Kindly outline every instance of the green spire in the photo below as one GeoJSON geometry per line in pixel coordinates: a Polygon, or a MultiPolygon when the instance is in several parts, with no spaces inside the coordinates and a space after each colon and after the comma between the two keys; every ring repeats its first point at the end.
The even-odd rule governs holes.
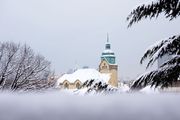
{"type": "Polygon", "coordinates": [[[111,44],[109,42],[109,35],[107,32],[107,41],[105,45],[105,49],[102,54],[101,59],[101,60],[105,60],[110,64],[115,64],[116,63],[115,59],[116,59],[114,52],[111,50],[111,44]]]}

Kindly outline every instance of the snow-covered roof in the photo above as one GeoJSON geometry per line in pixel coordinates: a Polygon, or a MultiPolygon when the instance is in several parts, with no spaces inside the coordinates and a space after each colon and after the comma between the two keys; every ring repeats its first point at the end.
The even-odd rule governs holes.
{"type": "Polygon", "coordinates": [[[83,83],[87,81],[88,80],[94,79],[95,80],[101,80],[107,83],[108,83],[108,82],[110,78],[110,74],[101,73],[95,69],[85,68],[87,69],[79,69],[73,73],[71,74],[65,74],[57,80],[57,84],[59,85],[59,84],[64,82],[66,80],[70,82],[71,83],[73,83],[77,80],[81,81],[83,83]]]}
{"type": "Polygon", "coordinates": [[[104,53],[114,53],[112,50],[108,49],[107,49],[102,52],[104,53]]]}
{"type": "Polygon", "coordinates": [[[115,57],[115,55],[103,55],[100,57],[115,57]]]}

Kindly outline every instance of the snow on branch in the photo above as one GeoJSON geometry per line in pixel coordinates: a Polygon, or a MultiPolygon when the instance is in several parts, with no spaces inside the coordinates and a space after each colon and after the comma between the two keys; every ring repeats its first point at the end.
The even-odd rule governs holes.
{"type": "Polygon", "coordinates": [[[141,89],[146,86],[149,85],[151,85],[151,87],[156,86],[154,87],[161,86],[159,87],[163,88],[167,87],[172,86],[173,83],[178,81],[180,76],[180,57],[178,56],[176,57],[175,57],[171,60],[162,66],[160,69],[145,73],[137,78],[133,84],[132,83],[131,89],[141,89]],[[179,63],[177,64],[173,64],[175,61],[179,63]]]}
{"type": "Polygon", "coordinates": [[[127,21],[129,21],[129,23],[128,27],[132,26],[132,24],[133,24],[140,21],[142,18],[146,18],[149,17],[150,19],[154,17],[158,17],[160,13],[164,13],[166,18],[170,18],[170,20],[172,20],[179,16],[180,14],[180,0],[155,0],[151,2],[151,3],[139,5],[138,7],[132,10],[132,11],[127,18],[127,21]]]}
{"type": "Polygon", "coordinates": [[[24,45],[13,43],[15,42],[1,42],[0,45],[0,90],[6,89],[11,90],[13,91],[19,89],[17,88],[22,88],[22,86],[27,85],[27,82],[31,80],[47,80],[48,78],[51,73],[51,71],[50,66],[51,68],[51,63],[47,60],[41,55],[34,53],[34,52],[29,46],[25,44],[24,45]]]}
{"type": "Polygon", "coordinates": [[[157,59],[162,57],[165,55],[172,55],[172,58],[168,61],[161,65],[159,69],[149,72],[147,72],[138,77],[133,84],[132,83],[131,89],[140,89],[148,85],[151,85],[151,87],[155,87],[159,86],[162,88],[172,86],[173,83],[177,82],[180,78],[180,35],[175,36],[171,37],[168,39],[166,39],[158,42],[148,48],[145,53],[140,62],[141,64],[143,63],[145,59],[149,59],[149,61],[147,65],[147,68],[154,63],[157,59]]]}
{"type": "Polygon", "coordinates": [[[157,59],[162,57],[163,56],[167,54],[170,55],[179,55],[180,53],[180,35],[177,35],[161,41],[159,41],[153,45],[149,47],[146,51],[144,55],[141,59],[140,61],[141,65],[143,63],[145,59],[149,58],[149,61],[147,65],[147,68],[154,63],[157,59]]]}
{"type": "Polygon", "coordinates": [[[165,63],[161,66],[159,67],[163,67],[171,65],[180,65],[180,55],[177,55],[172,58],[172,59],[165,63]]]}
{"type": "Polygon", "coordinates": [[[88,80],[80,87],[82,88],[86,88],[86,94],[91,93],[101,93],[106,94],[116,92],[118,89],[114,87],[113,87],[110,85],[106,83],[102,80],[95,79],[97,80],[91,79],[93,80],[88,80]]]}

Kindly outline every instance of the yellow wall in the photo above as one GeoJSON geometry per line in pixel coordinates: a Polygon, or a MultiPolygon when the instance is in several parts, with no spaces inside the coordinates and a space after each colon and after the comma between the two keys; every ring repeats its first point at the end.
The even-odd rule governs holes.
{"type": "Polygon", "coordinates": [[[111,71],[110,69],[111,77],[108,83],[113,86],[116,87],[118,87],[118,74],[117,70],[113,69],[111,71]]]}
{"type": "Polygon", "coordinates": [[[103,62],[102,60],[99,66],[99,72],[102,73],[110,73],[111,76],[109,82],[108,83],[113,86],[116,87],[118,87],[118,65],[110,65],[107,61],[103,60],[103,62]]]}

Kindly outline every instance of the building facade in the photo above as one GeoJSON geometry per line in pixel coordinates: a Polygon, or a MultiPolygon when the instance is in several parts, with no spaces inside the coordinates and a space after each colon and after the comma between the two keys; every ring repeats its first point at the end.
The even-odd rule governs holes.
{"type": "Polygon", "coordinates": [[[99,66],[99,70],[86,68],[76,70],[74,73],[70,74],[65,74],[60,77],[57,81],[57,86],[61,88],[68,89],[79,89],[82,84],[88,80],[92,80],[92,79],[96,80],[100,79],[104,81],[108,84],[114,87],[118,87],[118,66],[116,63],[116,58],[114,53],[111,49],[111,45],[109,42],[109,36],[107,36],[107,41],[105,45],[105,50],[102,52],[101,59],[99,66]]]}
{"type": "Polygon", "coordinates": [[[109,73],[111,77],[110,78],[109,82],[108,82],[111,86],[118,87],[118,66],[116,62],[116,59],[115,54],[111,49],[111,44],[109,42],[109,37],[107,34],[107,43],[105,45],[105,49],[102,54],[101,57],[101,61],[99,65],[99,72],[102,73],[109,73]]]}

